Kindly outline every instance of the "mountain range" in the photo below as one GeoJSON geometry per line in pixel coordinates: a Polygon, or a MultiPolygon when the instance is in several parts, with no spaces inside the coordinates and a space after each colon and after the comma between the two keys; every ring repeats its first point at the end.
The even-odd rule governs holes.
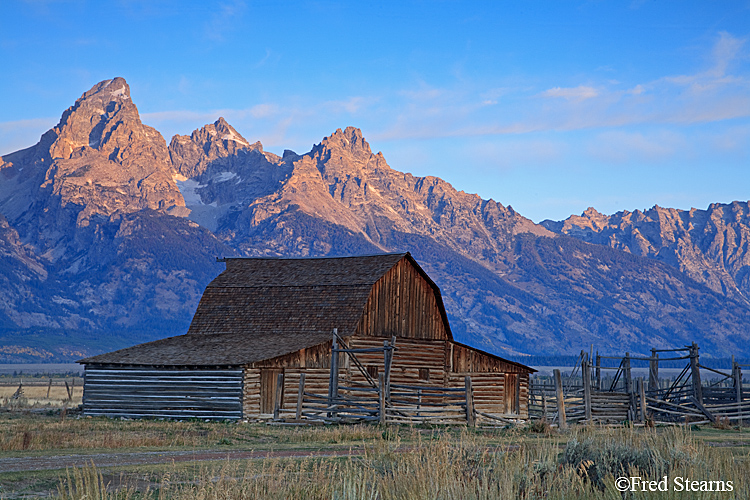
{"type": "Polygon", "coordinates": [[[158,131],[143,124],[124,78],[97,83],[63,113],[59,123],[31,147],[0,158],[0,361],[67,361],[145,341],[185,332],[205,285],[224,269],[217,256],[318,256],[410,251],[442,290],[454,336],[461,341],[506,357],[576,353],[592,344],[603,352],[645,352],[652,347],[674,347],[697,340],[704,350],[718,356],[750,354],[749,203],[713,204],[706,210],[653,209],[604,215],[591,208],[579,216],[536,224],[508,206],[460,191],[438,177],[418,177],[392,169],[381,152],[374,153],[358,128],[338,129],[303,155],[286,149],[281,156],[265,151],[260,142],[250,142],[221,117],[188,135],[172,137],[169,146],[158,131]]]}

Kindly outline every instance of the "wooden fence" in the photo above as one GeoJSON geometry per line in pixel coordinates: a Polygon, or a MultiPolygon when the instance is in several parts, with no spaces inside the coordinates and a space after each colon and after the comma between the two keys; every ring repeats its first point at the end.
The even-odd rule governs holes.
{"type": "Polygon", "coordinates": [[[597,355],[595,359],[583,351],[569,376],[563,377],[559,370],[554,370],[553,382],[537,379],[531,382],[529,407],[531,419],[540,419],[564,427],[573,422],[617,423],[626,421],[652,424],[656,423],[673,424],[744,421],[750,421],[750,393],[743,387],[742,368],[747,366],[732,361],[732,371],[726,372],[700,364],[699,347],[694,343],[683,348],[663,350],[653,349],[650,357],[630,356],[628,352],[624,357],[610,357],[597,355]],[[659,362],[685,360],[686,365],[673,380],[659,380],[659,362]],[[646,361],[649,365],[648,379],[632,377],[632,365],[633,360],[646,361]],[[701,370],[709,371],[720,377],[709,383],[701,380],[701,370]],[[600,362],[605,359],[619,360],[617,367],[606,367],[600,362]],[[602,376],[605,370],[615,371],[611,377],[602,376]],[[659,353],[679,353],[660,358],[659,353]]]}
{"type": "MultiPolygon", "coordinates": [[[[275,398],[274,419],[301,422],[348,423],[360,422],[393,423],[467,424],[473,426],[478,418],[494,421],[507,421],[502,418],[477,412],[474,406],[471,378],[466,375],[463,388],[422,385],[392,384],[390,375],[396,338],[384,342],[383,347],[374,347],[350,349],[334,329],[328,395],[306,391],[304,372],[299,375],[296,409],[281,409],[281,394],[275,398]],[[348,355],[351,362],[360,372],[366,383],[347,386],[339,385],[339,352],[348,355]],[[382,353],[384,370],[375,380],[357,358],[357,354],[372,354],[382,353]]],[[[276,388],[284,387],[284,373],[279,373],[276,388]]]]}

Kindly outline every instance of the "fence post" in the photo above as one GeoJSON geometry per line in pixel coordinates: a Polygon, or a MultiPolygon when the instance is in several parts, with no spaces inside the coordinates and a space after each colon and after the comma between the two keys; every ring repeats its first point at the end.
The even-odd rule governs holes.
{"type": "Polygon", "coordinates": [[[596,359],[596,369],[595,373],[596,379],[596,387],[597,391],[601,391],[602,389],[601,372],[601,358],[598,351],[597,350],[596,359]]]}
{"type": "Polygon", "coordinates": [[[49,380],[47,392],[46,399],[49,399],[52,382],[52,378],[50,376],[49,380]]]}
{"type": "Polygon", "coordinates": [[[390,345],[384,340],[384,347],[389,346],[389,348],[385,352],[385,374],[386,396],[386,402],[390,404],[391,392],[390,388],[391,382],[391,374],[393,361],[393,357],[395,353],[396,336],[395,335],[391,337],[390,345]]]}
{"type": "Polygon", "coordinates": [[[284,374],[282,372],[277,375],[277,382],[275,394],[274,411],[273,415],[274,420],[279,420],[280,410],[283,403],[282,399],[283,397],[284,374]]]}
{"type": "Polygon", "coordinates": [[[738,416],[739,418],[738,423],[741,429],[744,422],[742,412],[742,408],[741,404],[743,400],[742,385],[742,375],[741,368],[738,363],[735,362],[733,354],[732,359],[733,370],[732,371],[734,387],[735,387],[735,397],[738,404],[738,416]]]}
{"type": "Polygon", "coordinates": [[[333,331],[332,351],[331,366],[331,396],[334,400],[338,398],[338,383],[339,361],[339,348],[337,338],[337,328],[334,328],[333,331]]]}
{"type": "Polygon", "coordinates": [[[582,368],[582,379],[583,383],[584,395],[585,419],[590,422],[592,418],[591,395],[591,390],[590,361],[587,355],[583,361],[582,368]]]}
{"type": "Polygon", "coordinates": [[[742,389],[742,376],[741,367],[732,359],[733,369],[733,384],[735,388],[735,395],[737,403],[742,403],[743,398],[742,389]]]}
{"type": "Polygon", "coordinates": [[[652,354],[651,359],[649,362],[649,391],[658,391],[659,387],[658,378],[658,354],[655,348],[652,348],[652,354]]]}
{"type": "Polygon", "coordinates": [[[302,409],[303,405],[304,393],[305,377],[306,375],[303,371],[300,375],[300,379],[299,383],[297,403],[296,416],[296,420],[300,420],[302,416],[302,409]]]}
{"type": "Polygon", "coordinates": [[[554,376],[555,380],[556,394],[558,414],[558,423],[560,429],[567,429],[567,423],[564,404],[564,397],[562,385],[562,381],[561,374],[559,369],[554,369],[554,376]]]}
{"type": "Polygon", "coordinates": [[[386,386],[384,373],[378,374],[379,389],[378,393],[379,397],[379,424],[384,425],[386,422],[386,415],[385,394],[386,386]]]}
{"type": "Polygon", "coordinates": [[[623,365],[625,378],[625,392],[631,394],[633,391],[632,385],[631,370],[631,366],[629,352],[627,352],[623,361],[623,365]]]}
{"type": "Polygon", "coordinates": [[[547,423],[548,419],[547,402],[546,396],[546,392],[543,391],[542,394],[543,417],[543,422],[547,423]]]}
{"type": "Polygon", "coordinates": [[[703,404],[702,389],[700,371],[698,366],[699,362],[698,346],[694,341],[690,348],[690,363],[692,375],[693,394],[695,398],[701,405],[703,404]]]}
{"type": "MultiPolygon", "coordinates": [[[[328,405],[329,409],[332,409],[334,405],[334,401],[338,396],[338,362],[339,352],[337,338],[337,328],[333,328],[333,333],[330,363],[329,385],[328,398],[328,405]]],[[[334,416],[333,412],[329,411],[327,414],[329,418],[334,416]]]]}
{"type": "Polygon", "coordinates": [[[471,427],[475,426],[474,406],[473,401],[473,394],[472,390],[471,377],[467,375],[465,378],[465,389],[466,407],[466,411],[467,425],[471,427]]]}
{"type": "Polygon", "coordinates": [[[642,377],[638,377],[638,387],[640,403],[640,421],[645,423],[647,414],[646,409],[646,398],[645,394],[644,381],[642,377]]]}

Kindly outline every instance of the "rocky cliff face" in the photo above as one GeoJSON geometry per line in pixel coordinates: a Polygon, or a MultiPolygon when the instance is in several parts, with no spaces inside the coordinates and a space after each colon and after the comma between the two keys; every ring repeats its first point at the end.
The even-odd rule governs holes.
{"type": "MultiPolygon", "coordinates": [[[[656,261],[562,237],[516,213],[512,208],[459,191],[437,177],[420,178],[391,169],[381,152],[374,154],[358,129],[351,127],[335,132],[303,156],[288,152],[281,158],[264,153],[257,142],[252,149],[254,163],[249,161],[248,140],[235,153],[215,145],[217,135],[197,130],[191,137],[193,151],[214,151],[196,156],[188,166],[209,165],[195,170],[203,213],[212,212],[216,235],[243,255],[328,255],[410,250],[441,286],[455,334],[464,341],[504,354],[539,352],[576,352],[592,342],[602,349],[665,347],[700,336],[705,345],[728,352],[747,336],[739,326],[750,322],[745,306],[702,287],[688,277],[656,261]]],[[[195,210],[189,217],[200,222],[195,210]]],[[[201,130],[220,126],[220,121],[201,130]]]]}
{"type": "Polygon", "coordinates": [[[750,304],[750,246],[750,203],[736,201],[730,204],[712,204],[705,210],[678,210],[656,206],[646,211],[621,212],[608,216],[590,208],[580,216],[572,216],[561,222],[546,221],[542,223],[548,229],[593,243],[605,245],[637,255],[649,257],[666,263],[682,271],[693,279],[726,296],[736,298],[750,304]]]}
{"type": "MultiPolygon", "coordinates": [[[[0,337],[16,335],[18,329],[38,328],[68,338],[71,331],[107,336],[116,343],[123,329],[140,338],[154,338],[184,327],[206,282],[211,279],[216,256],[233,252],[196,224],[175,216],[189,213],[174,179],[166,142],[156,130],[142,123],[125,79],[117,78],[96,84],[64,112],[57,126],[44,134],[37,145],[0,158],[0,211],[8,228],[0,227],[0,244],[8,264],[0,270],[0,279],[7,283],[2,309],[9,319],[0,337]],[[187,259],[180,255],[187,247],[192,255],[187,259]]],[[[108,345],[90,337],[85,342],[94,346],[108,345]]],[[[22,347],[11,343],[16,352],[22,347]]]]}
{"type": "Polygon", "coordinates": [[[176,213],[184,212],[184,201],[172,177],[171,166],[165,141],[155,129],[142,124],[136,107],[130,98],[130,88],[122,77],[96,84],[64,112],[57,126],[43,135],[39,143],[32,147],[3,157],[0,161],[0,174],[3,178],[0,194],[0,211],[43,251],[56,246],[60,227],[73,222],[76,227],[87,227],[95,217],[107,218],[116,213],[130,213],[145,209],[176,213]]]}
{"type": "MultiPolygon", "coordinates": [[[[252,152],[234,155],[249,165],[245,157],[257,158],[250,168],[232,169],[226,160],[219,163],[221,171],[210,179],[199,176],[198,181],[206,184],[198,190],[202,203],[215,205],[218,222],[215,229],[226,238],[231,238],[246,254],[264,254],[277,252],[274,245],[266,245],[256,237],[256,232],[271,225],[283,227],[282,221],[291,217],[308,217],[337,225],[343,230],[359,235],[372,249],[383,251],[392,247],[393,233],[408,233],[431,237],[447,247],[465,253],[501,268],[506,267],[513,236],[522,233],[552,236],[550,232],[499,203],[458,191],[441,179],[432,177],[419,178],[390,168],[382,153],[373,154],[358,128],[348,127],[325,138],[308,153],[300,156],[288,151],[283,158],[268,156],[257,142],[252,152]],[[215,188],[217,176],[220,184],[231,188],[232,198],[215,188]]],[[[326,249],[314,250],[316,242],[300,240],[296,248],[286,248],[287,252],[302,255],[326,249]]]]}
{"type": "Polygon", "coordinates": [[[224,268],[214,258],[227,255],[340,255],[409,250],[442,289],[454,334],[459,340],[504,355],[523,353],[574,353],[594,342],[602,350],[637,352],[696,340],[716,354],[746,353],[750,342],[750,307],[744,299],[746,231],[748,205],[716,207],[712,214],[659,210],[608,217],[590,210],[580,218],[540,226],[499,203],[457,190],[437,177],[418,177],[391,169],[382,153],[374,153],[358,128],[338,130],[302,155],[287,150],[280,156],[265,151],[260,143],[248,141],[222,118],[185,136],[175,136],[168,147],[157,131],[142,124],[122,78],[97,84],[64,113],[59,124],[31,148],[5,156],[0,162],[0,219],[0,290],[0,360],[46,341],[48,355],[56,359],[97,352],[185,331],[205,285],[224,268]]]}

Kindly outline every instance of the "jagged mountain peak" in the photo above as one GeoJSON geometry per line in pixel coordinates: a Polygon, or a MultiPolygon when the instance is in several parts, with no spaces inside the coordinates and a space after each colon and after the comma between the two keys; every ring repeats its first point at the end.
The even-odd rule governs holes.
{"type": "Polygon", "coordinates": [[[589,207],[582,213],[582,217],[583,216],[593,217],[601,215],[601,213],[597,211],[594,207],[589,207]]]}
{"type": "Polygon", "coordinates": [[[128,99],[130,98],[130,88],[125,79],[121,77],[116,77],[110,80],[105,80],[96,84],[88,91],[83,94],[80,100],[88,99],[94,96],[98,95],[103,99],[117,97],[128,99]]]}
{"type": "Polygon", "coordinates": [[[144,209],[181,213],[184,209],[184,201],[172,178],[165,140],[158,131],[142,123],[136,105],[131,101],[129,85],[122,77],[97,83],[64,112],[58,124],[43,135],[37,146],[3,157],[4,163],[0,168],[10,167],[6,174],[7,182],[0,186],[0,208],[14,224],[19,224],[19,231],[40,250],[55,246],[71,228],[66,226],[72,222],[74,227],[88,226],[93,216],[109,217],[117,213],[128,213],[144,209]]]}
{"type": "MultiPolygon", "coordinates": [[[[260,141],[251,144],[233,127],[221,116],[213,123],[207,124],[193,131],[191,135],[174,135],[169,147],[169,153],[173,167],[176,174],[187,179],[197,179],[223,171],[237,173],[247,162],[249,153],[253,153],[275,163],[279,158],[275,155],[264,152],[260,141]]],[[[259,160],[254,157],[251,161],[259,160]]]]}
{"type": "Polygon", "coordinates": [[[348,154],[360,159],[368,159],[372,154],[369,143],[365,140],[360,129],[352,126],[348,126],[342,131],[339,127],[332,135],[325,137],[319,146],[322,148],[331,152],[348,154]]]}
{"type": "Polygon", "coordinates": [[[70,159],[79,149],[88,147],[100,150],[109,154],[118,149],[123,149],[126,145],[121,139],[132,139],[136,141],[143,138],[149,139],[161,137],[159,133],[141,123],[137,108],[130,98],[130,89],[124,78],[118,77],[111,80],[105,80],[95,85],[76,100],[75,104],[65,111],[56,127],[43,136],[42,143],[49,142],[49,156],[53,159],[70,159]],[[112,134],[113,128],[123,126],[136,132],[135,136],[127,138],[122,134],[112,134]]]}
{"type": "Polygon", "coordinates": [[[192,140],[206,149],[216,143],[216,147],[228,150],[234,150],[245,147],[262,150],[262,145],[259,141],[252,145],[233,128],[223,117],[219,117],[213,124],[208,124],[201,128],[194,131],[191,135],[192,140]]]}
{"type": "Polygon", "coordinates": [[[750,280],[746,271],[750,265],[750,257],[745,250],[750,243],[750,202],[734,202],[727,204],[713,203],[705,210],[696,209],[682,210],[655,205],[648,210],[621,211],[609,216],[588,210],[580,216],[572,216],[561,222],[546,221],[542,224],[554,231],[635,254],[660,260],[678,269],[717,292],[744,300],[750,296],[750,280]]]}

